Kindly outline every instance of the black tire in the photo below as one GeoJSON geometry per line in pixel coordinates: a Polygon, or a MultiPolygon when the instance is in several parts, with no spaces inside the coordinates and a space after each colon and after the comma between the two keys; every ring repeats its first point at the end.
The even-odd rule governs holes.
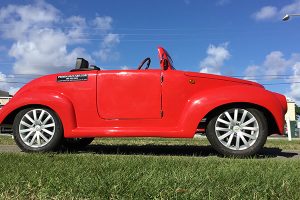
{"type": "MultiPolygon", "coordinates": [[[[226,155],[224,156],[243,157],[248,157],[256,154],[261,150],[265,143],[268,135],[268,128],[267,123],[265,117],[262,112],[256,109],[250,108],[233,108],[229,109],[223,110],[217,113],[209,122],[207,126],[206,133],[207,137],[213,148],[221,154],[226,155]],[[252,140],[249,137],[247,142],[251,141],[251,145],[248,146],[250,147],[243,147],[247,149],[242,149],[242,148],[238,150],[232,149],[231,148],[237,148],[232,146],[228,147],[218,139],[218,131],[216,131],[217,122],[218,118],[222,116],[221,115],[227,111],[230,112],[234,112],[232,111],[236,109],[245,110],[249,112],[256,120],[256,122],[255,122],[259,129],[256,138],[256,140],[252,140]]],[[[237,134],[239,134],[234,131],[236,130],[231,130],[235,134],[230,141],[230,136],[229,136],[222,140],[224,140],[229,143],[233,143],[237,141],[237,134]]],[[[245,130],[241,129],[241,130],[245,132],[245,130]]],[[[246,144],[243,141],[242,144],[246,144]]],[[[234,125],[229,125],[232,126],[234,125]]],[[[228,130],[224,131],[225,132],[228,130]]]]}
{"type": "MultiPolygon", "coordinates": [[[[34,107],[30,108],[27,108],[23,110],[20,111],[16,116],[13,123],[13,133],[14,139],[16,143],[22,151],[27,152],[45,152],[54,151],[58,149],[59,148],[63,138],[63,127],[60,119],[56,113],[52,110],[47,108],[39,107],[34,107]],[[50,135],[45,132],[41,128],[39,131],[43,134],[44,138],[49,139],[48,141],[44,140],[43,140],[41,136],[38,136],[40,141],[44,141],[43,145],[38,146],[38,144],[34,145],[30,145],[25,143],[24,138],[26,137],[22,134],[20,130],[22,125],[20,121],[24,122],[26,116],[24,115],[29,114],[35,111],[40,112],[40,116],[42,111],[47,114],[45,115],[47,116],[51,116],[50,120],[52,124],[54,124],[53,128],[47,128],[47,130],[50,129],[53,133],[53,135],[50,135]]],[[[34,121],[35,123],[31,122],[33,127],[30,129],[34,129],[31,139],[32,140],[34,140],[34,135],[37,134],[37,130],[35,129],[33,124],[37,123],[39,121],[42,123],[41,121],[46,120],[43,117],[45,114],[41,117],[41,120],[35,120],[34,121]]],[[[30,136],[29,138],[28,142],[30,140],[30,136]]],[[[42,128],[42,124],[39,125],[41,125],[42,128]]]]}
{"type": "Polygon", "coordinates": [[[65,147],[68,149],[72,149],[76,150],[78,149],[82,149],[89,145],[94,139],[95,138],[64,138],[63,145],[65,147]]]}

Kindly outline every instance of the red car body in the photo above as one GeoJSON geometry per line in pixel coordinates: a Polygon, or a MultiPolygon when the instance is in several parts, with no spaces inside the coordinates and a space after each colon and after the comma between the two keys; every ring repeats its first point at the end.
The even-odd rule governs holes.
{"type": "Polygon", "coordinates": [[[233,105],[247,105],[262,111],[267,118],[269,126],[269,134],[277,133],[282,135],[284,124],[284,115],[287,110],[286,100],[284,96],[267,90],[259,84],[244,80],[215,75],[174,70],[170,56],[163,48],[159,48],[159,57],[161,61],[161,69],[137,70],[98,70],[66,72],[44,76],[32,81],[23,87],[0,111],[0,124],[12,124],[15,116],[22,109],[33,106],[41,106],[49,108],[57,114],[62,122],[65,138],[100,137],[157,137],[180,138],[192,138],[199,128],[205,129],[205,119],[212,113],[221,108],[233,105]],[[72,81],[59,81],[59,77],[77,77],[86,76],[84,80],[76,79],[72,81]]]}

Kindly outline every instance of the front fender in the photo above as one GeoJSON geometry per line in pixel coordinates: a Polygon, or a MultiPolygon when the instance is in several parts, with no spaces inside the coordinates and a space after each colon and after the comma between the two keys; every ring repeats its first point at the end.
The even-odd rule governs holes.
{"type": "Polygon", "coordinates": [[[2,124],[9,115],[14,112],[23,108],[33,106],[38,106],[38,105],[47,107],[51,109],[56,112],[60,119],[63,125],[64,129],[64,135],[66,136],[70,135],[72,130],[77,126],[76,121],[76,117],[74,108],[72,102],[65,96],[61,93],[55,91],[49,90],[28,90],[21,93],[17,93],[17,95],[12,98],[0,111],[0,124],[2,124]]]}
{"type": "Polygon", "coordinates": [[[283,132],[284,122],[284,115],[286,111],[282,105],[278,98],[276,98],[275,94],[263,88],[251,86],[234,86],[222,87],[210,90],[202,91],[189,98],[187,103],[185,106],[181,120],[181,126],[187,133],[191,134],[190,137],[194,134],[199,123],[209,112],[216,108],[227,104],[240,103],[254,104],[258,106],[262,107],[269,111],[273,116],[277,125],[278,129],[281,133],[283,132]]]}

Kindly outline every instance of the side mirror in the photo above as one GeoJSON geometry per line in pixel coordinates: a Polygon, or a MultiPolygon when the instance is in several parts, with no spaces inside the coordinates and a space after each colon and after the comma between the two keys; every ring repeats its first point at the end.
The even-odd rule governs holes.
{"type": "Polygon", "coordinates": [[[89,62],[86,60],[82,58],[77,58],[76,63],[75,69],[88,69],[89,67],[89,62]]]}

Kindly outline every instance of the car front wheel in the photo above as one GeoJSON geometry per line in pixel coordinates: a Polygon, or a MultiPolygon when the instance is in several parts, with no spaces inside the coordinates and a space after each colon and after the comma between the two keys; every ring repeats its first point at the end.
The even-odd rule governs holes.
{"type": "Polygon", "coordinates": [[[215,150],[224,155],[229,156],[234,156],[241,157],[250,156],[255,154],[262,148],[266,141],[268,134],[266,119],[262,113],[256,109],[250,108],[230,108],[232,109],[223,110],[215,115],[208,124],[206,133],[208,139],[215,150]]]}
{"type": "Polygon", "coordinates": [[[23,110],[22,110],[16,115],[13,126],[13,132],[14,138],[17,144],[23,151],[30,152],[43,152],[56,150],[59,147],[63,137],[63,131],[62,124],[58,116],[55,112],[50,109],[46,108],[28,108],[23,110]]]}

